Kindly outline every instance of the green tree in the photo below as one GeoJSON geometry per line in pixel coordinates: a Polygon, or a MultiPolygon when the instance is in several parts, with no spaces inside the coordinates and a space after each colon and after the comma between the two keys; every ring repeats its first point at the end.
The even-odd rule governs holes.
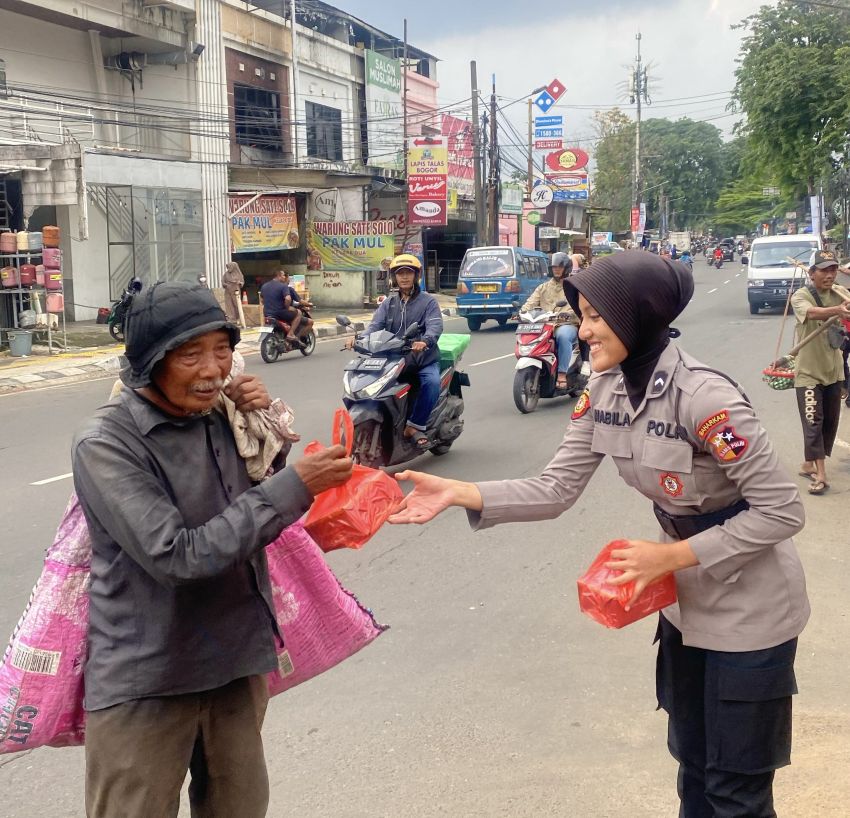
{"type": "Polygon", "coordinates": [[[850,45],[850,21],[846,10],[790,0],[780,0],[776,6],[762,6],[759,12],[743,20],[738,27],[746,31],[739,53],[734,102],[747,117],[738,126],[738,131],[747,137],[754,159],[765,173],[778,179],[784,191],[800,193],[805,189],[814,196],[816,182],[834,167],[848,140],[847,122],[850,70],[846,66],[850,45]]]}
{"type": "Polygon", "coordinates": [[[595,127],[598,139],[595,154],[596,168],[591,205],[602,210],[595,223],[603,230],[614,231],[628,230],[630,225],[630,211],[632,204],[632,187],[634,147],[634,122],[621,109],[615,108],[609,111],[594,113],[595,127]]]}
{"type": "Polygon", "coordinates": [[[766,185],[752,179],[738,179],[725,187],[718,198],[712,222],[717,235],[732,235],[751,232],[759,222],[772,218],[774,214],[773,202],[762,193],[766,185]]]}
{"type": "Polygon", "coordinates": [[[643,176],[644,199],[655,222],[659,223],[663,205],[662,196],[666,197],[669,216],[669,229],[681,229],[694,228],[704,220],[711,211],[725,180],[723,172],[723,144],[720,131],[712,124],[683,118],[676,121],[664,119],[649,119],[642,126],[642,150],[646,158],[643,176]]]}

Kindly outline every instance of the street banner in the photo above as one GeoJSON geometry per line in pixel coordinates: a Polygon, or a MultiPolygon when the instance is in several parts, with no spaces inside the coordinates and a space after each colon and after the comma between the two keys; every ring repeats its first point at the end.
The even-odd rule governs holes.
{"type": "Polygon", "coordinates": [[[448,136],[417,136],[408,140],[407,178],[408,182],[408,222],[412,225],[443,226],[447,225],[447,201],[449,160],[448,155],[448,136]]]}
{"type": "Polygon", "coordinates": [[[365,95],[367,122],[368,165],[402,171],[404,163],[402,127],[403,115],[401,94],[402,82],[400,61],[366,48],[365,53],[365,95]]]}
{"type": "Polygon", "coordinates": [[[507,215],[521,215],[523,212],[523,202],[525,186],[518,183],[506,182],[501,184],[500,190],[499,213],[507,215]]]}
{"type": "Polygon", "coordinates": [[[645,231],[646,227],[647,213],[647,207],[645,202],[641,202],[639,208],[639,232],[642,236],[645,231]]]}
{"type": "Polygon", "coordinates": [[[308,270],[349,271],[353,272],[379,270],[388,265],[394,254],[394,222],[391,218],[371,221],[309,221],[307,231],[308,255],[308,270]]]}
{"type": "Polygon", "coordinates": [[[587,173],[552,173],[546,175],[546,182],[553,190],[555,202],[560,202],[576,200],[585,200],[589,198],[589,185],[587,173]]]}
{"type": "Polygon", "coordinates": [[[613,232],[593,232],[591,235],[591,244],[609,244],[613,242],[613,232]]]}
{"type": "Polygon", "coordinates": [[[447,138],[448,164],[448,183],[450,188],[456,191],[459,195],[470,198],[474,195],[474,171],[473,130],[470,122],[453,116],[444,114],[441,120],[441,134],[447,138]]]}
{"type": "Polygon", "coordinates": [[[640,215],[640,207],[631,207],[631,220],[630,225],[633,238],[637,238],[637,234],[639,233],[640,215]]]}
{"type": "Polygon", "coordinates": [[[297,248],[299,244],[299,232],[297,218],[295,197],[289,196],[263,195],[250,202],[253,197],[248,195],[229,195],[230,239],[233,253],[276,251],[297,248]]]}

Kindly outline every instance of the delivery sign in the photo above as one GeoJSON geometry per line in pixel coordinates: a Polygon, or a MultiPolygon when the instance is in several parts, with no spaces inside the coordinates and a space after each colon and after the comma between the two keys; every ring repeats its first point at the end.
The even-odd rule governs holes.
{"type": "Polygon", "coordinates": [[[386,269],[394,254],[394,221],[389,218],[369,221],[315,221],[309,224],[307,233],[308,255],[308,268],[312,270],[353,271],[365,271],[386,269]]]}
{"type": "Polygon", "coordinates": [[[447,224],[448,158],[448,136],[419,136],[409,139],[407,168],[408,178],[408,222],[412,225],[442,226],[447,224]]]}

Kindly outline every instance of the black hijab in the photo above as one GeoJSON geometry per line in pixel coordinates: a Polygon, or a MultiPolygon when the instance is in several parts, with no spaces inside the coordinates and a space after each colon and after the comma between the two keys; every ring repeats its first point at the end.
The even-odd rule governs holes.
{"type": "Polygon", "coordinates": [[[670,323],[684,310],[693,295],[694,287],[692,274],[684,263],[667,259],[645,251],[633,250],[600,258],[565,281],[564,288],[567,299],[578,315],[578,293],[585,297],[626,347],[628,355],[621,365],[628,395],[633,407],[637,408],[644,396],[648,382],[661,354],[668,344],[670,323]]]}

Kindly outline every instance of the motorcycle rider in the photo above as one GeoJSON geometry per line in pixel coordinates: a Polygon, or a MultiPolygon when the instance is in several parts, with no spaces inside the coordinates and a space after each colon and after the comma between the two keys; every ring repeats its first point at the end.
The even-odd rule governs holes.
{"type": "MultiPolygon", "coordinates": [[[[418,446],[425,448],[429,442],[426,434],[427,422],[439,398],[440,390],[440,373],[438,341],[443,331],[442,315],[437,300],[430,294],[420,289],[421,263],[415,255],[405,253],[394,257],[389,268],[390,284],[394,291],[381,303],[363,334],[367,335],[382,330],[388,331],[399,337],[403,336],[407,328],[415,322],[419,324],[421,335],[411,346],[412,353],[405,372],[415,371],[419,378],[420,388],[408,419],[404,433],[405,438],[415,438],[418,446]]],[[[347,342],[349,349],[355,344],[354,338],[347,342]]]]}
{"type": "MultiPolygon", "coordinates": [[[[558,314],[563,313],[568,316],[565,322],[558,325],[555,330],[555,339],[557,347],[558,371],[556,389],[564,389],[567,385],[567,374],[574,346],[578,340],[578,326],[579,320],[574,311],[568,306],[559,307],[557,303],[565,301],[564,281],[573,269],[573,262],[567,254],[559,251],[553,254],[551,261],[551,278],[539,285],[521,308],[524,313],[536,309],[558,314]]],[[[590,376],[590,366],[588,361],[584,359],[581,369],[582,375],[590,376]]]]}
{"type": "Polygon", "coordinates": [[[719,265],[723,263],[723,252],[722,248],[718,245],[715,249],[713,254],[714,262],[719,265]]]}
{"type": "MultiPolygon", "coordinates": [[[[303,316],[298,306],[302,304],[302,300],[290,283],[289,275],[284,268],[280,268],[272,280],[263,285],[260,292],[262,297],[264,317],[282,321],[290,325],[290,331],[286,339],[301,344],[299,336],[306,332],[313,324],[312,320],[303,316]]],[[[308,306],[307,302],[303,303],[308,306]]]]}

